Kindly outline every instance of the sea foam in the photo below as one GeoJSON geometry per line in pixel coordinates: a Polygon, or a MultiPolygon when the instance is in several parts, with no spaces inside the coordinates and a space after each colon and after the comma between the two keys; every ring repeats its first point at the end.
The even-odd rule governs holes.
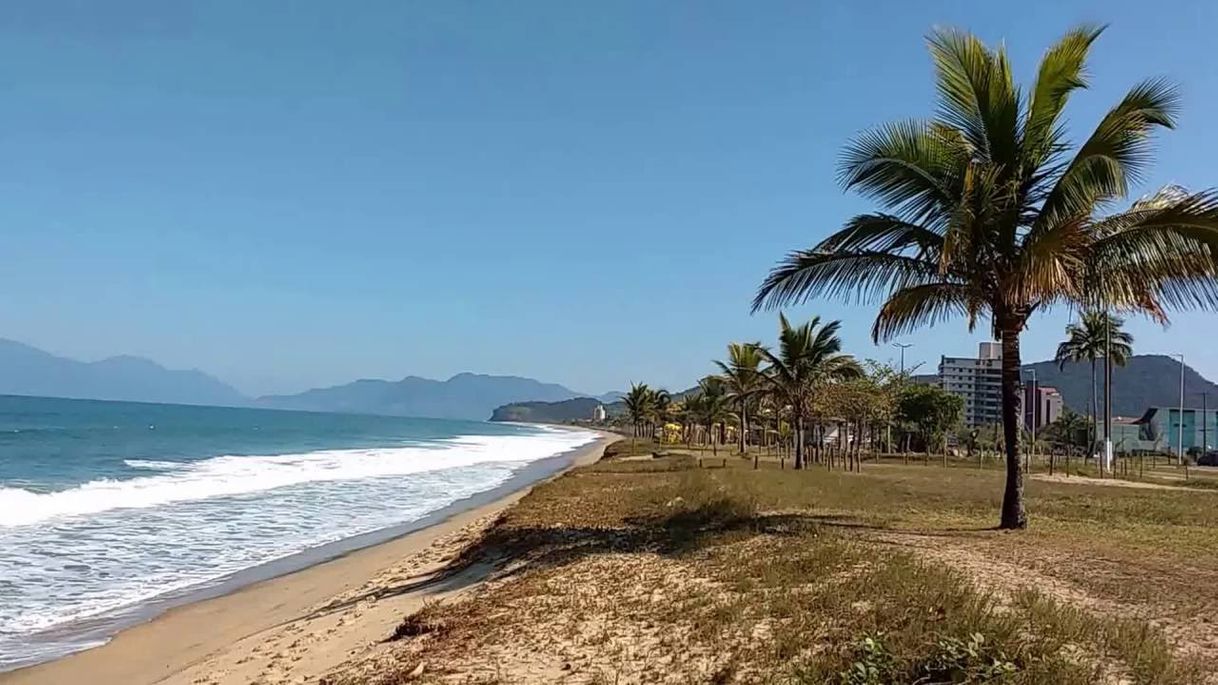
{"type": "Polygon", "coordinates": [[[222,456],[191,462],[130,459],[126,466],[148,474],[124,479],[99,479],[56,492],[35,492],[19,488],[0,489],[0,670],[89,646],[88,640],[72,638],[70,627],[81,619],[110,615],[164,595],[206,585],[234,573],[320,545],[417,520],[458,501],[503,484],[524,464],[568,451],[595,440],[592,433],[544,429],[516,435],[469,436],[399,447],[320,451],[294,454],[255,456],[222,456]]]}
{"type": "Polygon", "coordinates": [[[324,451],[270,456],[222,456],[195,462],[126,460],[128,467],[164,471],[159,475],[122,479],[97,479],[63,491],[38,493],[19,488],[0,488],[0,528],[34,524],[56,518],[87,515],[118,509],[145,508],[212,498],[245,494],[311,482],[356,480],[405,475],[426,471],[459,467],[485,462],[528,462],[590,442],[587,433],[556,431],[537,436],[471,436],[406,447],[324,451]]]}

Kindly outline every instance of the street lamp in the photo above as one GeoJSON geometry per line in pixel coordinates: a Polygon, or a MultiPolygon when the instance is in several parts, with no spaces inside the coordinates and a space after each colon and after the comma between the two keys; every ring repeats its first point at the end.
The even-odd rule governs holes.
{"type": "Polygon", "coordinates": [[[900,370],[902,377],[904,376],[905,366],[905,350],[915,345],[912,344],[899,343],[893,343],[893,346],[900,349],[900,370]]]}
{"type": "Polygon", "coordinates": [[[1180,395],[1179,400],[1178,431],[1178,464],[1183,465],[1184,461],[1183,439],[1184,427],[1184,400],[1185,378],[1185,361],[1183,353],[1172,355],[1180,358],[1180,395]]]}
{"type": "Polygon", "coordinates": [[[1036,449],[1036,440],[1037,422],[1040,411],[1040,399],[1037,386],[1036,368],[1026,369],[1031,374],[1032,380],[1032,386],[1031,399],[1032,403],[1031,412],[1031,418],[1029,422],[1031,431],[1031,447],[1029,451],[1029,455],[1025,465],[1025,470],[1029,469],[1036,449]]]}
{"type": "MultiPolygon", "coordinates": [[[[905,379],[905,350],[908,348],[913,346],[913,344],[899,343],[893,343],[893,346],[900,349],[900,382],[903,386],[905,379]]],[[[887,438],[888,448],[890,452],[892,447],[891,436],[891,422],[888,423],[887,430],[887,438]]]]}

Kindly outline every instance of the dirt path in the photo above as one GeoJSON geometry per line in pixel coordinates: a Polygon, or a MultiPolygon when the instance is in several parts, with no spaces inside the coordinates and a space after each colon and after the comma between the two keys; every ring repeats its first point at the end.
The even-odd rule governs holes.
{"type": "Polygon", "coordinates": [[[1029,476],[1033,480],[1048,482],[1081,485],[1097,485],[1141,489],[1200,492],[1218,492],[1214,490],[1139,481],[1132,481],[1121,479],[1103,479],[1085,476],[1073,476],[1038,474],[1029,476]]]}
{"type": "MultiPolygon", "coordinates": [[[[1048,559],[1037,559],[1036,553],[1022,546],[1013,555],[1010,548],[999,550],[980,543],[975,535],[926,534],[892,531],[879,531],[867,535],[870,539],[911,552],[926,560],[953,568],[965,574],[982,589],[992,593],[1000,603],[1008,602],[1022,589],[1031,589],[1058,602],[1078,608],[1095,615],[1143,620],[1163,631],[1179,654],[1199,657],[1208,663],[1218,663],[1218,624],[1206,617],[1182,617],[1174,605],[1138,604],[1101,597],[1089,592],[1080,584],[1035,570],[1038,561],[1054,562],[1048,559]]],[[[1208,682],[1218,682],[1217,674],[1208,682]]]]}

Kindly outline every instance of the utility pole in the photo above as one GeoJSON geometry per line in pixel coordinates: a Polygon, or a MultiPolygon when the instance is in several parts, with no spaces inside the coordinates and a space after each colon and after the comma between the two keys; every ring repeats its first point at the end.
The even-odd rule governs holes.
{"type": "Polygon", "coordinates": [[[904,376],[905,368],[905,350],[913,346],[913,344],[899,343],[893,343],[893,346],[900,349],[900,372],[902,377],[904,376]]]}
{"type": "Polygon", "coordinates": [[[1112,374],[1111,355],[1110,351],[1112,319],[1106,310],[1105,315],[1105,405],[1104,428],[1104,453],[1101,465],[1101,478],[1105,467],[1112,469],[1113,453],[1113,447],[1111,437],[1111,394],[1112,374]]]}
{"type": "Polygon", "coordinates": [[[1176,354],[1180,359],[1180,394],[1179,405],[1178,428],[1178,464],[1183,466],[1184,462],[1183,440],[1184,430],[1184,400],[1185,378],[1185,366],[1184,353],[1176,354]]]}
{"type": "Polygon", "coordinates": [[[1202,400],[1202,431],[1203,435],[1201,451],[1202,457],[1209,453],[1208,432],[1208,409],[1207,405],[1208,391],[1201,392],[1202,400]]]}
{"type": "MultiPolygon", "coordinates": [[[[900,383],[903,385],[905,378],[905,350],[908,348],[913,346],[913,344],[899,343],[893,343],[893,346],[900,349],[900,383]]],[[[890,452],[892,447],[891,438],[891,420],[887,427],[887,439],[888,445],[890,452]]]]}
{"type": "Polygon", "coordinates": [[[1025,470],[1029,470],[1035,454],[1037,425],[1040,412],[1040,399],[1038,390],[1036,372],[1035,368],[1028,369],[1032,376],[1031,393],[1032,404],[1031,409],[1031,416],[1029,421],[1031,433],[1031,444],[1028,457],[1025,464],[1025,470]]]}
{"type": "Polygon", "coordinates": [[[1035,368],[1031,369],[1032,379],[1033,399],[1034,403],[1032,421],[1032,428],[1031,435],[1032,439],[1031,454],[1031,461],[1034,461],[1037,445],[1036,441],[1037,427],[1040,418],[1041,408],[1041,399],[1039,395],[1038,383],[1035,368]]]}

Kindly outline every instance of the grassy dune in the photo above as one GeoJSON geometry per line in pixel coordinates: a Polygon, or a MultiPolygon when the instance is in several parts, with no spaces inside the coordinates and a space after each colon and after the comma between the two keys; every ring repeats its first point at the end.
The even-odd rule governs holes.
{"type": "Polygon", "coordinates": [[[1199,683],[1218,675],[1218,534],[1218,492],[1029,481],[1029,495],[1036,528],[1012,534],[991,530],[1001,483],[999,473],[966,464],[867,464],[862,475],[814,468],[796,473],[764,459],[760,471],[738,457],[705,460],[703,469],[692,455],[629,459],[630,443],[618,443],[604,460],[536,488],[452,566],[494,565],[494,579],[455,602],[432,605],[405,620],[396,641],[375,663],[351,664],[334,682],[647,682],[902,683],[971,682],[1046,683],[1199,683]]]}

